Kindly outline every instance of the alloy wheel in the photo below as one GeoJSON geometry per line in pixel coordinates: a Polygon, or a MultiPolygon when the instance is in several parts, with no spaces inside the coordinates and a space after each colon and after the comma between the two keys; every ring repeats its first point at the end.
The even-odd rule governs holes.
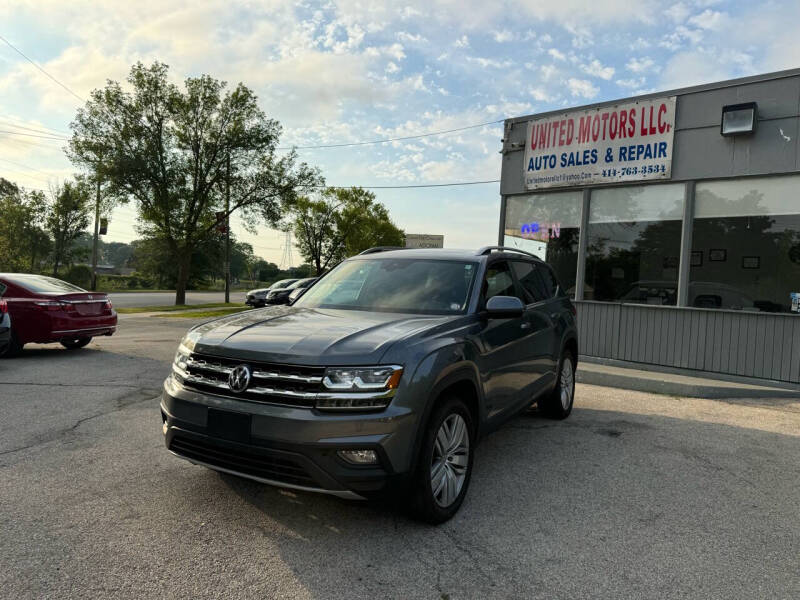
{"type": "Polygon", "coordinates": [[[569,409],[574,391],[574,371],[572,362],[566,355],[562,362],[562,366],[560,376],[560,399],[562,407],[565,411],[569,409]]]}
{"type": "Polygon", "coordinates": [[[467,474],[469,463],[469,433],[467,423],[459,413],[452,413],[442,423],[436,435],[430,471],[431,488],[435,502],[441,507],[445,508],[451,505],[458,497],[463,487],[467,474]]]}

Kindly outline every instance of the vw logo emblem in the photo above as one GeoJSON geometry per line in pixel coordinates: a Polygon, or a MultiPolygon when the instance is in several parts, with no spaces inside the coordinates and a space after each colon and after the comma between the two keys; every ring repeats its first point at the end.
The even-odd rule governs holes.
{"type": "Polygon", "coordinates": [[[245,391],[250,382],[251,374],[249,367],[246,365],[238,365],[230,372],[228,379],[228,385],[231,390],[238,393],[245,391]]]}

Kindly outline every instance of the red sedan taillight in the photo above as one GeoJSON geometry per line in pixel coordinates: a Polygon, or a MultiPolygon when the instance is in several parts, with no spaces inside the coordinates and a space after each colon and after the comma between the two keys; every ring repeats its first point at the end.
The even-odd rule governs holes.
{"type": "Polygon", "coordinates": [[[70,303],[55,301],[38,301],[34,304],[42,310],[49,311],[59,311],[70,312],[75,310],[75,306],[70,303]]]}
{"type": "Polygon", "coordinates": [[[109,311],[113,308],[112,304],[110,300],[106,300],[104,307],[105,309],[109,311]]]}
{"type": "Polygon", "coordinates": [[[0,314],[4,314],[8,312],[8,305],[6,300],[0,300],[0,314]]]}

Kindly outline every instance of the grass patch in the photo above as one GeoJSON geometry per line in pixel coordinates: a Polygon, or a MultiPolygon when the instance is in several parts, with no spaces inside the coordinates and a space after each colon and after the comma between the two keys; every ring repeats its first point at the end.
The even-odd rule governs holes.
{"type": "Polygon", "coordinates": [[[168,312],[162,314],[152,315],[154,316],[164,318],[210,318],[232,314],[252,309],[247,306],[238,306],[236,307],[222,308],[217,310],[195,311],[184,311],[180,312],[176,311],[168,312]]]}
{"type": "Polygon", "coordinates": [[[134,307],[126,307],[116,308],[116,311],[121,314],[131,314],[151,312],[174,312],[198,309],[227,308],[248,308],[238,303],[230,303],[218,302],[216,303],[211,303],[191,305],[170,305],[156,306],[134,307]]]}

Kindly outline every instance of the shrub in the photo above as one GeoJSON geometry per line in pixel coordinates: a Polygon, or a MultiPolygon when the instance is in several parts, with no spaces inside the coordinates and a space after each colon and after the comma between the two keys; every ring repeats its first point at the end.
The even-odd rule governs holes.
{"type": "Polygon", "coordinates": [[[91,285],[92,273],[91,268],[85,265],[72,265],[62,277],[65,280],[84,289],[88,289],[91,285]]]}

